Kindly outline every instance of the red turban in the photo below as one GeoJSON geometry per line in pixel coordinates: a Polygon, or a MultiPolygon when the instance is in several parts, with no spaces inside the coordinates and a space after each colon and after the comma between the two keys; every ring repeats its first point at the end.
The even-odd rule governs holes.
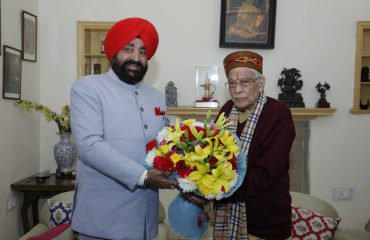
{"type": "Polygon", "coordinates": [[[232,53],[225,57],[224,61],[223,62],[226,75],[228,75],[229,71],[234,68],[239,67],[245,67],[252,68],[256,70],[262,74],[262,69],[263,57],[258,54],[254,52],[248,51],[238,51],[232,53]]]}
{"type": "Polygon", "coordinates": [[[107,33],[104,44],[104,48],[109,61],[126,45],[137,37],[139,37],[143,42],[146,48],[146,52],[148,60],[155,54],[158,45],[159,39],[158,34],[153,24],[146,20],[141,18],[129,18],[116,22],[110,29],[107,33]]]}

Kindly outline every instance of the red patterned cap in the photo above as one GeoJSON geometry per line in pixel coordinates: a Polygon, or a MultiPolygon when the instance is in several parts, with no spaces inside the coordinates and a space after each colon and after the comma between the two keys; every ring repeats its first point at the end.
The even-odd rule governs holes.
{"type": "Polygon", "coordinates": [[[245,67],[252,68],[256,70],[262,74],[262,68],[263,58],[259,54],[249,51],[238,51],[232,53],[225,57],[225,58],[223,62],[226,75],[228,75],[229,71],[234,68],[239,67],[245,67]]]}

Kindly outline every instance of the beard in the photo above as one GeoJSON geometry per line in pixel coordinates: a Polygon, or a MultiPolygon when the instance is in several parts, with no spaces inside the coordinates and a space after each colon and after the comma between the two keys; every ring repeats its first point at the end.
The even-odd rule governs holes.
{"type": "Polygon", "coordinates": [[[111,65],[112,69],[120,80],[128,84],[133,85],[143,80],[148,68],[148,64],[144,65],[140,62],[138,60],[138,62],[131,60],[127,60],[123,62],[119,62],[118,58],[115,56],[112,60],[112,61],[111,65]],[[137,68],[134,70],[130,69],[129,65],[133,65],[137,68]]]}

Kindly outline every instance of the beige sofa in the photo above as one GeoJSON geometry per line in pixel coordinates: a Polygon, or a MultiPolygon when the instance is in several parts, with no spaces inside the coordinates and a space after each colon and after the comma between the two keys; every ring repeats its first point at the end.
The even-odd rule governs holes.
{"type": "MultiPolygon", "coordinates": [[[[40,222],[36,225],[28,232],[17,240],[26,240],[31,237],[36,236],[48,231],[49,229],[50,217],[50,213],[48,203],[46,202],[41,209],[39,213],[39,220],[40,222]]],[[[162,203],[159,203],[158,229],[158,235],[156,240],[167,240],[169,233],[169,228],[168,224],[164,222],[165,218],[165,211],[162,203]]],[[[56,201],[67,202],[72,202],[73,200],[74,191],[70,191],[55,195],[51,199],[56,201]]],[[[71,240],[75,239],[73,231],[69,228],[63,232],[52,240],[71,240]]]]}
{"type": "MultiPolygon", "coordinates": [[[[292,199],[292,205],[306,209],[320,214],[325,216],[335,218],[339,216],[335,208],[325,201],[316,197],[307,194],[295,192],[290,192],[292,199]]],[[[370,240],[370,232],[359,230],[346,230],[342,229],[340,223],[339,223],[338,227],[335,233],[333,240],[370,240]]]]}
{"type": "MultiPolygon", "coordinates": [[[[303,208],[320,214],[327,217],[336,218],[339,216],[335,208],[328,203],[323,200],[313,196],[307,194],[295,192],[290,192],[292,199],[292,205],[294,206],[303,208]]],[[[359,230],[345,230],[341,228],[339,224],[334,236],[334,240],[370,240],[370,232],[359,230]]],[[[212,239],[213,227],[209,226],[206,233],[204,234],[202,239],[205,240],[212,239]]]]}

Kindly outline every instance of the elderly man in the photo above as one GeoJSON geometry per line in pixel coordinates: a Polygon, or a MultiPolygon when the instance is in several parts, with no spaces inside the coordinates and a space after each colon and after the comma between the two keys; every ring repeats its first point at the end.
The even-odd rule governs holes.
{"type": "Polygon", "coordinates": [[[262,74],[262,57],[254,52],[244,51],[239,51],[229,54],[224,60],[224,67],[228,80],[227,85],[231,98],[221,109],[228,117],[231,124],[228,129],[237,134],[241,141],[241,147],[247,157],[247,174],[241,187],[230,197],[215,203],[215,220],[214,229],[215,239],[233,239],[237,240],[248,239],[288,239],[291,234],[291,198],[289,192],[289,154],[295,135],[295,129],[290,110],[286,105],[272,98],[265,96],[264,92],[265,78],[262,74]]]}
{"type": "Polygon", "coordinates": [[[128,18],[115,23],[107,34],[105,41],[105,49],[107,57],[111,63],[111,68],[107,73],[84,77],[78,80],[73,84],[71,92],[71,126],[80,157],[77,167],[77,177],[72,225],[73,229],[79,233],[79,239],[106,239],[125,240],[152,239],[158,234],[158,188],[173,188],[177,186],[177,182],[163,177],[162,172],[154,169],[147,171],[142,164],[146,154],[145,146],[164,127],[166,106],[164,98],[160,92],[141,82],[147,70],[147,61],[155,54],[158,44],[158,35],[156,29],[149,21],[139,18],[128,18]]]}

